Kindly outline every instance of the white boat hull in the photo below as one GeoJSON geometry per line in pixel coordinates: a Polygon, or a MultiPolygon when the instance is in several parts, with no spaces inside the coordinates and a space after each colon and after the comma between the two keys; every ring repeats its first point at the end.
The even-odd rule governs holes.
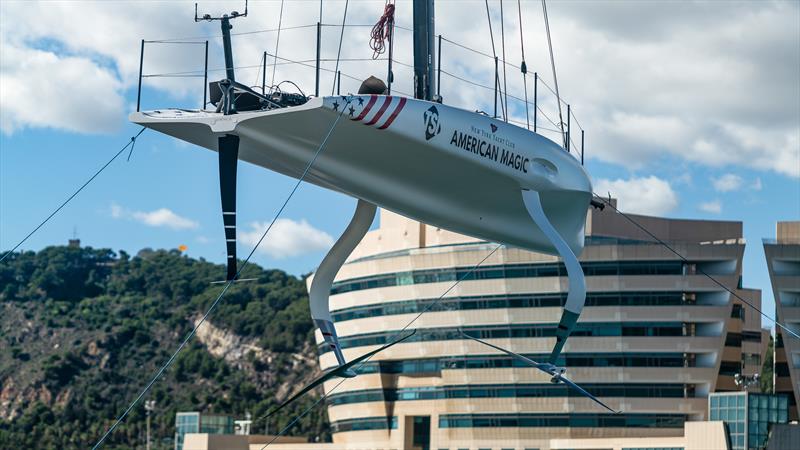
{"type": "Polygon", "coordinates": [[[539,192],[543,207],[549,219],[577,255],[583,248],[585,219],[592,192],[589,179],[579,162],[555,143],[535,133],[483,115],[440,104],[401,97],[364,96],[315,98],[300,106],[260,112],[245,112],[227,116],[213,112],[172,110],[132,113],[131,121],[197,145],[217,151],[219,136],[234,134],[240,136],[239,159],[298,179],[344,107],[344,112],[327,143],[305,178],[308,182],[362,199],[421,222],[484,239],[556,255],[554,246],[532,220],[523,202],[521,191],[527,189],[539,192]]]}

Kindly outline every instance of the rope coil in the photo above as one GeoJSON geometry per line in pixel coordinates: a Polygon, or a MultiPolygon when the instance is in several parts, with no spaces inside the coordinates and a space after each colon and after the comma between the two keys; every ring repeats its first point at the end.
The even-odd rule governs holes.
{"type": "Polygon", "coordinates": [[[371,31],[369,46],[373,51],[372,59],[376,59],[386,51],[386,41],[391,42],[392,36],[392,32],[394,25],[394,17],[395,7],[394,3],[387,2],[383,14],[378,21],[373,27],[371,31]]]}

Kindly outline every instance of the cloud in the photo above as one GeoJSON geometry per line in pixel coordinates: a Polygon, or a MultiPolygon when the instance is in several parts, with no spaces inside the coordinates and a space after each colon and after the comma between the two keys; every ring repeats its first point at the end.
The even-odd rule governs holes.
{"type": "Polygon", "coordinates": [[[721,177],[712,179],[712,184],[715,190],[719,192],[726,192],[735,191],[741,188],[743,184],[743,180],[740,176],[733,174],[729,173],[721,176],[721,177]]]}
{"type": "Polygon", "coordinates": [[[627,212],[657,216],[664,215],[675,209],[678,204],[678,198],[668,182],[657,177],[652,176],[648,177],[632,178],[628,180],[618,179],[614,180],[600,179],[594,183],[594,190],[600,195],[610,194],[619,200],[620,209],[627,212]]]}
{"type": "Polygon", "coordinates": [[[702,203],[698,206],[700,210],[706,212],[714,214],[720,214],[722,211],[722,206],[719,200],[715,200],[711,201],[702,203]]]}
{"type": "Polygon", "coordinates": [[[161,208],[151,211],[138,211],[128,210],[116,204],[112,204],[110,210],[111,217],[118,219],[131,219],[152,227],[164,227],[176,230],[182,230],[195,229],[199,228],[199,224],[195,221],[181,216],[169,209],[165,208],[161,208]]]}
{"type": "Polygon", "coordinates": [[[0,127],[6,135],[28,127],[46,127],[81,133],[112,133],[120,128],[125,112],[124,101],[121,91],[121,83],[111,71],[84,57],[65,56],[46,51],[14,46],[4,40],[0,44],[2,59],[0,66],[0,108],[3,112],[0,127]]]}
{"type": "MultiPolygon", "coordinates": [[[[269,233],[259,246],[258,251],[278,259],[282,259],[325,250],[331,247],[334,242],[333,238],[325,232],[315,228],[304,219],[298,222],[290,219],[278,219],[273,226],[269,233]]],[[[267,222],[251,222],[248,230],[239,231],[239,238],[241,242],[250,246],[255,246],[269,225],[267,222]]]]}
{"type": "Polygon", "coordinates": [[[751,189],[755,191],[761,191],[763,187],[762,182],[760,177],[757,177],[751,186],[751,189]]]}
{"type": "MultiPolygon", "coordinates": [[[[587,157],[636,169],[647,167],[652,172],[677,160],[710,167],[743,167],[800,178],[800,40],[800,2],[690,2],[663,4],[609,1],[556,2],[548,8],[562,98],[571,104],[577,122],[586,130],[587,157]]],[[[82,132],[106,132],[124,124],[125,105],[120,100],[136,90],[140,40],[190,36],[209,36],[209,77],[213,80],[223,75],[218,24],[193,23],[191,4],[180,2],[93,2],[82,4],[80,15],[69,2],[0,2],[0,93],[4,133],[27,127],[49,127],[82,132]]],[[[445,41],[442,45],[442,94],[446,104],[472,110],[493,110],[493,60],[445,41]],[[481,84],[489,89],[463,82],[448,72],[481,84]]],[[[483,1],[436,2],[437,34],[491,55],[486,20],[474,19],[485,7],[483,1]]],[[[558,122],[555,97],[542,83],[552,86],[548,47],[540,45],[543,27],[541,11],[533,2],[523,2],[527,67],[539,73],[539,127],[555,128],[544,115],[558,122]]],[[[284,11],[279,56],[300,60],[315,59],[315,27],[297,28],[318,21],[318,2],[288,2],[284,11]]],[[[346,28],[341,52],[342,92],[357,91],[360,80],[371,74],[386,77],[386,61],[361,61],[372,55],[361,27],[346,28]]],[[[144,79],[143,107],[196,107],[204,86],[195,79],[155,77],[144,79]],[[154,92],[161,102],[154,105],[154,92]]],[[[203,45],[148,44],[145,49],[145,74],[201,70],[203,45]]],[[[275,52],[276,32],[238,34],[233,41],[238,78],[249,84],[258,80],[263,51],[275,52]]],[[[411,33],[398,27],[394,49],[394,92],[411,93],[412,71],[401,63],[412,62],[411,33]]],[[[251,2],[248,18],[234,21],[234,33],[277,28],[280,2],[251,2]]],[[[308,92],[314,84],[314,71],[305,66],[280,63],[268,68],[268,81],[294,80],[308,92]]],[[[375,23],[383,9],[383,1],[350,2],[347,23],[375,23]]],[[[519,64],[520,38],[517,14],[505,14],[505,44],[509,62],[519,64]]],[[[331,59],[338,52],[339,28],[322,27],[322,58],[331,59]]],[[[325,2],[323,22],[339,22],[345,2],[325,2]]],[[[321,93],[332,92],[334,61],[322,62],[321,93]]],[[[412,26],[411,2],[398,2],[396,17],[400,27],[412,26]]],[[[523,98],[523,82],[514,68],[507,76],[509,94],[523,98]]],[[[201,7],[213,15],[231,10],[230,3],[208,1],[201,7]]],[[[525,121],[524,105],[509,97],[512,118],[525,121]]],[[[490,5],[496,35],[500,27],[499,5],[490,5]]],[[[540,132],[557,141],[558,135],[541,128],[540,132]]]]}

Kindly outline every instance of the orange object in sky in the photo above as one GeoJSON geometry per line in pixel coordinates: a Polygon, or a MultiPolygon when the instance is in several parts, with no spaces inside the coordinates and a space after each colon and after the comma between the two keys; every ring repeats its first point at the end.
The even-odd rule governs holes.
{"type": "Polygon", "coordinates": [[[184,252],[189,249],[188,248],[186,245],[179,245],[178,248],[179,251],[184,252]]]}

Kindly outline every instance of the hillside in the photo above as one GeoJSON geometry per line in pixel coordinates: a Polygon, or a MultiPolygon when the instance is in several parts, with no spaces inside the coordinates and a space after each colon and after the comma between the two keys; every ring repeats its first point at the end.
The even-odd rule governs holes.
{"type": "MultiPolygon", "coordinates": [[[[122,411],[177,346],[222,289],[208,283],[224,274],[224,267],[184,256],[176,251],[144,250],[134,257],[106,249],[50,247],[38,252],[15,253],[0,264],[0,443],[3,448],[88,448],[122,411]]],[[[157,410],[151,419],[155,448],[172,448],[175,412],[196,410],[242,416],[248,410],[256,418],[286,396],[289,390],[318,374],[304,281],[277,270],[266,270],[252,264],[242,276],[259,278],[257,282],[234,284],[209,319],[146,398],[157,400],[157,410]]],[[[112,437],[105,448],[138,448],[144,443],[145,413],[140,404],[112,437]]],[[[316,408],[288,433],[326,440],[329,435],[324,408],[316,408]]],[[[271,423],[253,423],[253,432],[276,431],[319,397],[315,393],[291,406],[271,423]]]]}

